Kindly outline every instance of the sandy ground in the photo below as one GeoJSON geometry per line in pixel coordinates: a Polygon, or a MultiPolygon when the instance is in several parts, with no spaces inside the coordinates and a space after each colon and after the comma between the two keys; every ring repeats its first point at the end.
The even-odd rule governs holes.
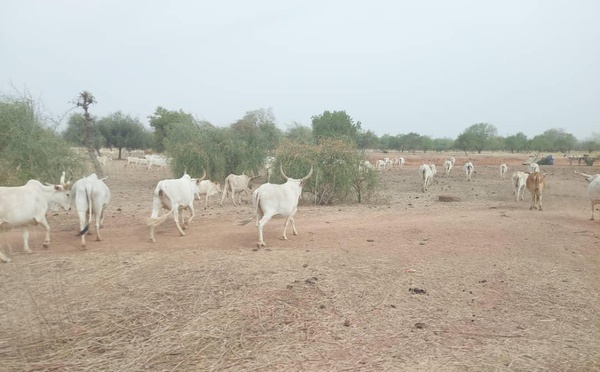
{"type": "MultiPolygon", "coordinates": [[[[124,168],[124,162],[114,161],[107,168],[113,200],[108,209],[101,243],[88,236],[88,250],[80,251],[75,212],[59,212],[49,218],[53,230],[50,249],[42,249],[43,231],[36,227],[29,240],[34,254],[24,254],[19,231],[3,234],[3,249],[15,261],[0,266],[0,324],[6,325],[0,335],[0,370],[299,370],[536,371],[600,371],[599,292],[600,222],[592,221],[586,181],[572,170],[600,174],[600,167],[572,166],[559,157],[555,166],[541,166],[548,173],[543,212],[529,210],[530,196],[527,191],[525,201],[515,202],[509,179],[513,170],[524,170],[523,155],[471,155],[476,171],[472,182],[467,182],[462,169],[466,156],[457,156],[456,168],[447,176],[442,174],[443,154],[406,155],[407,166],[381,172],[382,188],[367,205],[300,206],[296,219],[299,235],[281,239],[283,219],[273,219],[265,229],[266,248],[254,250],[257,234],[253,223],[240,227],[234,223],[251,215],[250,203],[236,208],[228,201],[220,208],[220,196],[211,198],[211,206],[203,211],[203,202],[196,202],[197,215],[185,237],[180,237],[171,219],[156,229],[156,243],[151,243],[145,221],[150,216],[152,191],[158,180],[169,177],[168,173],[124,168]],[[101,314],[110,314],[115,323],[132,313],[135,319],[159,319],[142,326],[143,334],[132,331],[130,319],[115,331],[99,334],[101,314]],[[421,193],[417,170],[422,161],[436,161],[439,171],[427,193],[421,193]],[[113,340],[99,348],[83,343],[101,336],[113,340]],[[500,180],[498,166],[502,161],[509,165],[509,178],[500,180]],[[460,202],[443,203],[437,200],[440,194],[459,196],[460,202]],[[127,337],[117,330],[130,329],[127,337]]],[[[372,153],[371,161],[385,156],[372,153]]]]}

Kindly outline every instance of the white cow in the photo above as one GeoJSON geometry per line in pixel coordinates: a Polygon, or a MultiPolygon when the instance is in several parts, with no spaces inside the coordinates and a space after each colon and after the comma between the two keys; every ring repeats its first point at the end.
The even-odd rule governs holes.
{"type": "Polygon", "coordinates": [[[455,164],[455,159],[452,155],[449,159],[454,167],[455,164]]]}
{"type": "MultiPolygon", "coordinates": [[[[63,172],[59,184],[55,185],[44,185],[36,180],[29,180],[25,185],[16,187],[0,187],[0,228],[4,225],[15,227],[22,227],[24,244],[23,248],[26,253],[32,253],[28,243],[29,235],[28,225],[41,224],[46,230],[45,238],[42,245],[46,248],[50,245],[50,227],[46,219],[46,214],[51,206],[57,205],[68,211],[70,207],[69,190],[70,192],[70,181],[66,183],[64,181],[65,172],[63,172]]],[[[10,259],[0,252],[0,261],[10,262],[10,259]]]]}
{"type": "Polygon", "coordinates": [[[516,202],[519,202],[519,198],[524,201],[524,195],[526,187],[526,182],[529,174],[521,171],[513,172],[512,178],[513,192],[515,194],[516,202]]]}
{"type": "Polygon", "coordinates": [[[200,201],[200,195],[205,195],[205,204],[204,209],[207,209],[209,206],[209,197],[217,194],[222,193],[221,188],[219,183],[216,183],[210,180],[203,180],[199,183],[198,190],[199,190],[195,197],[200,201]]]}
{"type": "Polygon", "coordinates": [[[201,178],[192,178],[186,173],[179,179],[168,179],[159,181],[154,191],[153,200],[153,210],[151,216],[148,220],[148,224],[150,227],[150,241],[155,242],[154,232],[155,228],[166,220],[170,214],[172,214],[177,228],[182,236],[186,236],[179,222],[179,212],[182,211],[181,218],[184,229],[188,228],[183,215],[183,209],[190,209],[191,215],[187,223],[190,224],[195,215],[193,203],[195,197],[199,191],[199,184],[206,175],[206,170],[201,178]],[[161,207],[170,210],[167,214],[159,218],[158,214],[161,207]]]}
{"type": "Polygon", "coordinates": [[[451,160],[447,160],[444,162],[444,166],[445,174],[448,175],[449,175],[452,168],[453,168],[453,164],[451,160]]]}
{"type": "Polygon", "coordinates": [[[380,159],[376,161],[376,169],[380,170],[385,168],[386,165],[385,160],[380,159]]]}
{"type": "Polygon", "coordinates": [[[528,166],[528,172],[531,173],[540,172],[540,168],[538,164],[536,163],[529,163],[528,166]]]}
{"type": "Polygon", "coordinates": [[[600,174],[591,175],[575,171],[575,173],[584,176],[590,183],[588,187],[588,196],[590,200],[591,204],[592,213],[591,220],[594,220],[595,206],[596,204],[600,204],[600,174]]]}
{"type": "Polygon", "coordinates": [[[130,165],[131,164],[135,164],[139,165],[140,158],[134,156],[130,156],[128,157],[127,158],[127,162],[125,166],[126,167],[130,165]]]}
{"type": "Polygon", "coordinates": [[[295,225],[294,216],[297,210],[298,201],[301,195],[303,186],[306,180],[312,175],[313,171],[312,165],[308,174],[304,177],[300,179],[295,179],[287,177],[280,165],[280,171],[282,175],[287,181],[283,184],[275,184],[265,183],[253,192],[252,197],[254,207],[255,215],[247,220],[239,223],[244,225],[256,218],[256,224],[258,231],[258,236],[259,240],[257,244],[258,248],[266,246],[263,237],[263,229],[265,225],[273,216],[278,215],[286,217],[283,234],[283,239],[287,240],[286,231],[289,223],[291,223],[294,235],[298,235],[295,225]]]}
{"type": "Polygon", "coordinates": [[[508,169],[508,168],[507,164],[503,163],[499,165],[500,172],[500,176],[502,180],[505,180],[508,169]]]}
{"type": "Polygon", "coordinates": [[[168,159],[161,156],[151,155],[150,155],[146,157],[146,158],[148,162],[148,166],[147,169],[150,170],[155,166],[159,168],[160,169],[166,168],[169,162],[169,160],[168,159]]]}
{"type": "Polygon", "coordinates": [[[99,179],[95,173],[94,173],[89,176],[81,179],[75,182],[72,187],[70,196],[72,205],[75,207],[79,218],[80,226],[81,246],[84,247],[86,246],[85,236],[89,229],[93,216],[95,216],[96,241],[102,240],[99,229],[103,227],[104,215],[105,208],[111,202],[111,194],[109,189],[103,181],[107,178],[99,179]]]}
{"type": "Polygon", "coordinates": [[[398,158],[400,167],[403,168],[403,167],[405,163],[405,159],[403,157],[399,157],[401,158],[398,158]]]}
{"type": "Polygon", "coordinates": [[[419,172],[422,183],[422,192],[426,192],[429,185],[432,183],[433,179],[433,173],[429,165],[423,163],[420,167],[419,172]]]}
{"type": "Polygon", "coordinates": [[[472,179],[472,175],[474,171],[474,166],[472,162],[470,161],[469,161],[464,164],[465,174],[466,172],[467,181],[471,181],[472,179]]]}
{"type": "MultiPolygon", "coordinates": [[[[221,201],[220,205],[222,206],[228,192],[230,193],[234,206],[237,206],[235,199],[235,194],[243,192],[248,196],[248,191],[251,191],[251,186],[250,182],[254,179],[261,176],[250,177],[244,174],[240,175],[231,174],[226,177],[224,184],[221,201]]],[[[241,203],[241,194],[240,197],[240,205],[241,203]]]]}

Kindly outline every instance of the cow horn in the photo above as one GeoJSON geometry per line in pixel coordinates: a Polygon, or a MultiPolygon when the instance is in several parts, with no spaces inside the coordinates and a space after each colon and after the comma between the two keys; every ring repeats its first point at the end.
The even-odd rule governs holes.
{"type": "Polygon", "coordinates": [[[64,184],[65,180],[66,172],[64,171],[63,170],[60,178],[59,184],[64,184]]]}
{"type": "Polygon", "coordinates": [[[313,171],[313,167],[312,164],[309,172],[306,176],[301,179],[301,181],[305,181],[312,175],[313,171]]]}
{"type": "Polygon", "coordinates": [[[288,178],[285,174],[283,170],[281,163],[280,166],[280,171],[282,175],[287,182],[288,178]]]}
{"type": "Polygon", "coordinates": [[[201,177],[197,180],[199,181],[203,180],[206,176],[206,171],[204,167],[203,169],[203,173],[202,177],[201,177]]]}

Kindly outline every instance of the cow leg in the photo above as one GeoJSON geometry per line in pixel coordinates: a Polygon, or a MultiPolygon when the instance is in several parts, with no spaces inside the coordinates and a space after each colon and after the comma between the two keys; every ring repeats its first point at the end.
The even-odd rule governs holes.
{"type": "Polygon", "coordinates": [[[43,215],[39,218],[35,218],[35,221],[42,225],[45,229],[46,231],[45,235],[45,239],[43,242],[43,247],[47,249],[50,243],[50,227],[44,215],[43,215]]]}
{"type": "Polygon", "coordinates": [[[0,261],[7,263],[11,262],[11,259],[4,255],[4,254],[0,249],[0,261]]]}
{"type": "Polygon", "coordinates": [[[100,209],[99,214],[98,212],[98,208],[95,217],[96,236],[96,240],[99,241],[103,240],[102,239],[100,233],[100,229],[102,225],[103,215],[103,211],[101,206],[100,209]]]}
{"type": "Polygon", "coordinates": [[[179,208],[178,206],[174,206],[173,212],[174,220],[176,224],[176,226],[179,231],[181,236],[185,236],[186,235],[182,228],[181,228],[179,220],[179,208]]]}
{"type": "Polygon", "coordinates": [[[32,253],[32,251],[29,246],[28,242],[29,238],[29,232],[27,227],[25,227],[22,229],[23,241],[24,239],[24,244],[23,248],[26,253],[32,253]]]}
{"type": "MultiPolygon", "coordinates": [[[[78,211],[78,216],[80,223],[80,232],[84,230],[86,226],[86,221],[88,221],[87,217],[87,213],[88,212],[78,211]]],[[[82,234],[81,235],[81,246],[82,248],[86,247],[85,235],[87,235],[84,233],[82,234]]]]}
{"type": "Polygon", "coordinates": [[[542,195],[541,192],[538,196],[538,211],[542,211],[542,195]]]}
{"type": "Polygon", "coordinates": [[[209,204],[209,192],[207,192],[206,195],[205,199],[205,203],[204,210],[206,210],[208,208],[209,204]]]}
{"type": "Polygon", "coordinates": [[[273,216],[273,214],[264,214],[263,216],[258,223],[258,230],[259,240],[257,244],[258,248],[262,247],[266,245],[263,238],[263,229],[266,224],[273,216]]]}
{"type": "Polygon", "coordinates": [[[232,201],[234,205],[234,206],[238,206],[237,205],[235,201],[235,189],[232,184],[231,187],[231,195],[232,201]]]}
{"type": "Polygon", "coordinates": [[[188,220],[187,224],[189,225],[194,217],[195,217],[195,212],[193,204],[193,201],[188,207],[190,211],[191,215],[189,219],[188,220]]]}
{"type": "Polygon", "coordinates": [[[596,219],[594,218],[595,208],[595,204],[593,200],[592,200],[591,204],[592,214],[590,221],[591,219],[592,221],[596,219]]]}

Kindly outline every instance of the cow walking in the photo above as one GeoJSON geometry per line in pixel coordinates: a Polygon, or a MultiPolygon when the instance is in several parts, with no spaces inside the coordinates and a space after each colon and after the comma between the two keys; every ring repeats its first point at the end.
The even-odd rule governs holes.
{"type": "MultiPolygon", "coordinates": [[[[0,227],[7,225],[14,227],[22,227],[24,245],[23,248],[25,252],[30,253],[32,252],[28,244],[29,234],[28,226],[38,224],[42,225],[46,231],[45,238],[42,244],[46,249],[50,243],[50,227],[46,219],[46,214],[50,207],[57,205],[68,211],[70,208],[70,200],[69,196],[70,186],[70,182],[64,183],[65,173],[63,171],[59,184],[53,185],[44,185],[40,182],[36,180],[29,180],[25,185],[16,187],[0,187],[0,227]]],[[[0,252],[0,261],[10,262],[10,259],[0,252]]]]}
{"type": "Polygon", "coordinates": [[[287,240],[286,231],[289,223],[291,223],[294,235],[298,235],[295,225],[294,216],[297,210],[297,206],[305,181],[312,175],[313,171],[312,165],[308,174],[304,177],[300,179],[293,179],[285,175],[280,165],[280,171],[287,183],[281,184],[275,184],[267,183],[262,185],[252,193],[252,199],[254,207],[255,215],[247,220],[239,223],[244,225],[256,218],[256,224],[258,231],[258,248],[266,246],[263,237],[263,229],[267,222],[275,215],[281,215],[286,217],[283,233],[283,239],[287,240]]]}
{"type": "Polygon", "coordinates": [[[72,204],[75,208],[79,217],[80,227],[81,247],[86,247],[85,235],[88,231],[93,217],[95,217],[96,241],[102,241],[100,230],[103,226],[105,208],[111,202],[111,194],[109,189],[103,181],[107,178],[99,179],[94,172],[90,176],[82,178],[74,183],[70,195],[72,204]]]}

